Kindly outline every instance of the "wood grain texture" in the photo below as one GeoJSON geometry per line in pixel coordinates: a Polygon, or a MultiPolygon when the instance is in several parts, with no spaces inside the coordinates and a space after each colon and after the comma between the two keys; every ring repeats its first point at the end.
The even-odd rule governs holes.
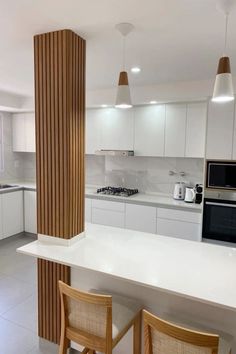
{"type": "MultiPolygon", "coordinates": [[[[36,143],[37,211],[37,232],[45,235],[69,239],[84,231],[84,154],[85,120],[85,41],[70,30],[63,30],[34,36],[35,88],[36,143]]],[[[60,320],[60,302],[58,288],[58,281],[61,280],[70,285],[70,268],[65,266],[39,259],[38,264],[38,328],[39,336],[59,344],[61,327],[60,320]]]]}
{"type": "Polygon", "coordinates": [[[35,104],[36,126],[37,184],[37,225],[38,233],[69,239],[81,233],[84,229],[84,163],[85,119],[85,41],[70,30],[63,30],[34,36],[35,66],[35,104]]]}
{"type": "Polygon", "coordinates": [[[38,322],[38,332],[39,336],[48,340],[55,343],[60,343],[60,335],[61,329],[60,320],[61,314],[60,301],[60,297],[58,285],[58,281],[60,280],[70,285],[70,269],[69,267],[52,262],[38,259],[38,305],[39,309],[38,322]]]}

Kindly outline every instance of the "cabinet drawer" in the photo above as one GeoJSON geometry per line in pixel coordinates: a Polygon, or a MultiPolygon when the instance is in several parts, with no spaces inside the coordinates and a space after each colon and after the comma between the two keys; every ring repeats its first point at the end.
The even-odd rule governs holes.
{"type": "Polygon", "coordinates": [[[96,208],[101,209],[112,211],[124,212],[125,210],[125,204],[123,203],[110,201],[102,200],[92,199],[92,208],[96,208]]]}
{"type": "Polygon", "coordinates": [[[154,207],[138,205],[130,204],[126,204],[126,223],[125,227],[129,229],[146,232],[155,233],[156,231],[156,208],[154,207]]]}
{"type": "Polygon", "coordinates": [[[87,198],[85,198],[85,221],[87,222],[91,222],[92,216],[91,214],[92,210],[92,200],[87,198]]]}
{"type": "Polygon", "coordinates": [[[111,210],[106,210],[94,208],[92,208],[92,223],[110,226],[124,228],[125,222],[125,215],[124,213],[111,210]]]}
{"type": "Polygon", "coordinates": [[[158,218],[175,220],[188,222],[191,223],[201,223],[201,213],[196,212],[179,210],[175,209],[157,208],[157,216],[158,218]]]}
{"type": "Polygon", "coordinates": [[[201,226],[200,224],[184,222],[182,221],[172,220],[157,218],[157,234],[167,236],[185,239],[195,241],[201,241],[201,226]]]}

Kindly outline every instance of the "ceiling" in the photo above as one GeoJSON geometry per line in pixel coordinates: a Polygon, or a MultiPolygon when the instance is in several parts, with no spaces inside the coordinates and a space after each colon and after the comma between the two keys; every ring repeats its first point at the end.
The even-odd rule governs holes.
{"type": "MultiPolygon", "coordinates": [[[[183,81],[209,79],[214,77],[219,56],[222,54],[224,37],[224,15],[216,10],[216,0],[210,0],[45,0],[9,0],[0,2],[0,89],[25,95],[33,95],[33,35],[49,31],[67,28],[72,29],[87,40],[87,89],[111,88],[116,85],[121,64],[121,58],[122,40],[120,35],[114,28],[115,24],[122,22],[131,22],[136,28],[127,38],[127,69],[137,65],[143,70],[138,75],[130,74],[130,84],[134,86],[150,85],[183,81]]],[[[234,8],[230,15],[229,24],[229,53],[231,57],[232,72],[236,74],[236,28],[233,24],[236,20],[236,12],[234,8]]]]}

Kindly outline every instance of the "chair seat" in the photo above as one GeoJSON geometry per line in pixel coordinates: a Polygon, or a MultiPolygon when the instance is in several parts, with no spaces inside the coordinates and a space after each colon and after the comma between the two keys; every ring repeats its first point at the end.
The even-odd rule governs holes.
{"type": "Polygon", "coordinates": [[[90,289],[89,292],[96,294],[107,295],[111,295],[112,297],[112,339],[115,340],[119,335],[134,318],[135,318],[139,311],[141,311],[143,307],[142,308],[141,304],[134,300],[117,294],[102,290],[94,289],[90,289]]]}
{"type": "Polygon", "coordinates": [[[199,331],[212,334],[215,334],[219,336],[219,347],[218,354],[229,354],[231,350],[233,338],[232,336],[228,334],[218,330],[204,326],[195,322],[189,321],[184,319],[184,320],[178,318],[178,319],[171,315],[167,314],[163,317],[166,321],[168,321],[176,325],[181,326],[187,329],[192,330],[199,331]]]}

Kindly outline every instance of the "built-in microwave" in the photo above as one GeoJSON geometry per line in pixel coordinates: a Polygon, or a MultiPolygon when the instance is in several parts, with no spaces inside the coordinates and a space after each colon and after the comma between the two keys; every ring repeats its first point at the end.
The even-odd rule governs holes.
{"type": "Polygon", "coordinates": [[[233,162],[217,161],[207,161],[206,172],[206,188],[219,189],[232,190],[236,190],[236,162],[232,161],[233,162]]]}

